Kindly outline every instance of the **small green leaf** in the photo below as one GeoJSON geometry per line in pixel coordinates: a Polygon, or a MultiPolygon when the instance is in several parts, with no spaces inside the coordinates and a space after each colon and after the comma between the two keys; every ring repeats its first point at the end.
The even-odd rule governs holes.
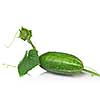
{"type": "Polygon", "coordinates": [[[27,29],[23,27],[18,31],[20,31],[19,38],[20,38],[25,41],[26,40],[30,40],[32,36],[32,31],[27,29]]]}
{"type": "Polygon", "coordinates": [[[23,75],[27,74],[27,72],[36,66],[39,65],[39,60],[38,51],[37,53],[36,49],[30,49],[32,50],[26,51],[26,52],[23,59],[21,61],[18,65],[18,71],[20,76],[24,76],[23,75]]]}

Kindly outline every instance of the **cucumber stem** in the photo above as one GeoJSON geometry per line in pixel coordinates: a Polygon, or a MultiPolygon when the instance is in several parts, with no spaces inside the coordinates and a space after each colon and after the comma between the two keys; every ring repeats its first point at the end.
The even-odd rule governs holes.
{"type": "Polygon", "coordinates": [[[28,42],[32,47],[33,49],[37,49],[36,48],[33,44],[31,40],[28,40],[28,42]]]}
{"type": "Polygon", "coordinates": [[[19,32],[19,38],[23,40],[28,42],[32,47],[33,49],[37,49],[36,48],[33,44],[31,40],[32,35],[32,31],[27,29],[23,27],[20,29],[19,30],[20,34],[19,32]]]}
{"type": "Polygon", "coordinates": [[[86,69],[83,69],[83,71],[90,73],[97,76],[100,76],[100,74],[96,72],[86,69]]]}

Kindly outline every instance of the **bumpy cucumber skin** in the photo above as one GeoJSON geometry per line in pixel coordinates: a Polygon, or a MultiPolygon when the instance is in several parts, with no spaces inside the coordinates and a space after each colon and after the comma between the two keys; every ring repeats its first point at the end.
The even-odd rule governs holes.
{"type": "Polygon", "coordinates": [[[83,64],[81,60],[75,56],[70,54],[59,52],[49,52],[42,54],[39,58],[40,63],[40,67],[41,67],[49,72],[53,72],[52,73],[65,75],[70,74],[78,73],[82,72],[82,71],[84,68],[83,64]]]}

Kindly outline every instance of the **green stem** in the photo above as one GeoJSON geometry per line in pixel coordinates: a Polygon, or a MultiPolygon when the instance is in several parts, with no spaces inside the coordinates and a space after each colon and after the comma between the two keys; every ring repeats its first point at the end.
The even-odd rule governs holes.
{"type": "Polygon", "coordinates": [[[36,48],[33,44],[31,40],[28,40],[28,43],[32,45],[31,46],[34,48],[32,49],[36,49],[36,48]]]}
{"type": "Polygon", "coordinates": [[[87,70],[88,69],[83,69],[83,71],[90,73],[97,76],[100,76],[100,74],[93,71],[87,70]]]}

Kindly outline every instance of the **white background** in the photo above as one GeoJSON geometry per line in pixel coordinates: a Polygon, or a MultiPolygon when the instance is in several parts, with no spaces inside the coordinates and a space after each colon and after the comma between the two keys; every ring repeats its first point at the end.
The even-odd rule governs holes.
{"type": "Polygon", "coordinates": [[[6,67],[6,65],[1,64],[8,64],[13,65],[17,67],[17,65],[23,56],[26,50],[30,48],[26,43],[17,38],[10,48],[6,48],[5,46],[9,45],[13,38],[15,34],[21,26],[31,29],[33,33],[33,37],[32,40],[36,46],[40,54],[49,51],[59,51],[69,53],[77,56],[83,61],[85,66],[90,67],[96,70],[100,73],[100,35],[99,37],[100,31],[100,0],[0,0],[0,100],[87,100],[100,100],[99,90],[100,92],[100,77],[93,77],[89,74],[85,74],[78,76],[66,76],[54,75],[49,73],[45,73],[45,71],[38,66],[28,73],[31,75],[26,75],[20,78],[16,68],[10,66],[6,67]]]}

